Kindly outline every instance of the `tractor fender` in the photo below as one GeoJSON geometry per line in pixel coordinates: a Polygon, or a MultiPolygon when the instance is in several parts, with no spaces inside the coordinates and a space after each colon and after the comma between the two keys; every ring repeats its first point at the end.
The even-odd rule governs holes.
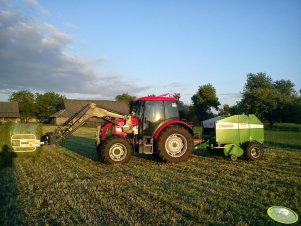
{"type": "Polygon", "coordinates": [[[100,141],[104,141],[106,138],[107,131],[112,127],[113,127],[113,135],[125,137],[124,138],[128,137],[127,136],[127,134],[120,129],[121,130],[117,130],[121,127],[118,127],[112,123],[110,122],[106,123],[102,128],[102,131],[100,139],[100,141]]]}
{"type": "Polygon", "coordinates": [[[167,122],[160,126],[156,131],[153,137],[154,139],[155,140],[156,140],[162,131],[167,127],[171,125],[177,125],[181,126],[185,128],[193,135],[193,131],[191,126],[188,124],[182,121],[178,120],[174,120],[167,122]]]}
{"type": "Polygon", "coordinates": [[[102,128],[101,139],[99,140],[104,141],[105,139],[105,137],[108,130],[113,124],[109,122],[105,124],[102,128]]]}

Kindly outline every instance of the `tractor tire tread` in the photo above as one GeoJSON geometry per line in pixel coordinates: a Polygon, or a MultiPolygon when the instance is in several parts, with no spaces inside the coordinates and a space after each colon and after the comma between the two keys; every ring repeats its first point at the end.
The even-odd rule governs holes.
{"type": "Polygon", "coordinates": [[[131,158],[132,152],[132,147],[130,142],[126,139],[120,136],[112,136],[106,139],[102,144],[99,152],[100,152],[101,159],[106,163],[111,164],[124,164],[128,162],[131,158]],[[126,147],[127,151],[126,157],[123,160],[119,161],[114,161],[110,156],[109,151],[111,146],[116,143],[120,143],[124,145],[126,147]]]}
{"type": "Polygon", "coordinates": [[[193,146],[193,142],[191,133],[186,129],[180,126],[169,126],[162,131],[159,137],[155,143],[155,147],[157,152],[157,154],[162,161],[169,163],[177,163],[187,161],[192,153],[193,146]],[[173,157],[168,154],[165,149],[165,145],[166,139],[171,135],[176,133],[180,134],[184,136],[187,142],[187,147],[186,151],[182,156],[178,157],[173,157]]]}

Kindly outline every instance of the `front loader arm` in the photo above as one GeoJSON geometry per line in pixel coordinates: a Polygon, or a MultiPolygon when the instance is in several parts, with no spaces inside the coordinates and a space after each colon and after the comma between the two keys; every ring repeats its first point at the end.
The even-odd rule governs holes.
{"type": "Polygon", "coordinates": [[[131,116],[129,115],[123,115],[103,108],[97,107],[95,103],[90,103],[86,105],[76,113],[69,118],[65,123],[60,126],[57,127],[52,134],[46,134],[46,135],[42,137],[42,142],[43,141],[49,144],[55,143],[65,138],[76,131],[79,128],[89,119],[93,117],[102,118],[102,119],[118,124],[108,118],[117,118],[126,120],[126,125],[129,126],[131,125],[131,116]]]}

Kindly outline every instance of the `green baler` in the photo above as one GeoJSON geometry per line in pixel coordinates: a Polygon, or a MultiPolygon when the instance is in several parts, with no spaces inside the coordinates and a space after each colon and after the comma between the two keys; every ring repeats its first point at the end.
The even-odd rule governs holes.
{"type": "Polygon", "coordinates": [[[206,147],[209,152],[213,152],[216,150],[223,150],[225,156],[230,156],[233,160],[244,155],[247,159],[252,160],[260,160],[263,156],[264,128],[262,123],[255,115],[249,114],[251,115],[244,115],[222,116],[206,120],[202,122],[203,130],[203,136],[205,140],[208,140],[208,146],[206,147]]]}

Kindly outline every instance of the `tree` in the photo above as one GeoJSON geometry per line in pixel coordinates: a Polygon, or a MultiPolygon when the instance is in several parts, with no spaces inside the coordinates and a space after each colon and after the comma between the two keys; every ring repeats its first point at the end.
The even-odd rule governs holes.
{"type": "Polygon", "coordinates": [[[295,107],[296,105],[295,110],[296,114],[295,115],[294,114],[295,118],[294,122],[297,123],[301,123],[301,97],[300,95],[297,99],[296,97],[296,103],[295,107]]]}
{"type": "Polygon", "coordinates": [[[194,106],[185,104],[182,102],[180,103],[179,104],[179,111],[180,119],[186,121],[196,123],[198,123],[198,119],[197,119],[195,114],[194,113],[193,107],[194,106]]]}
{"type": "Polygon", "coordinates": [[[250,114],[254,114],[258,116],[261,120],[265,120],[269,121],[271,128],[274,122],[281,121],[287,121],[290,116],[292,111],[296,108],[294,103],[297,97],[296,92],[294,89],[294,84],[289,80],[281,80],[273,82],[270,76],[269,76],[261,72],[256,74],[247,74],[247,81],[243,93],[243,97],[241,103],[243,109],[245,113],[250,114]]]}
{"type": "Polygon", "coordinates": [[[274,88],[280,92],[282,94],[288,96],[296,96],[296,91],[294,89],[294,85],[290,80],[286,80],[282,79],[281,80],[275,81],[274,84],[274,88]]]}
{"type": "Polygon", "coordinates": [[[230,115],[230,111],[231,109],[229,105],[228,104],[224,104],[222,107],[221,109],[220,107],[219,114],[220,115],[230,115]]]}
{"type": "Polygon", "coordinates": [[[280,93],[274,88],[273,82],[270,76],[266,75],[266,73],[258,72],[260,73],[254,74],[251,73],[247,75],[247,80],[243,94],[242,103],[245,113],[250,114],[254,114],[262,120],[266,119],[270,122],[270,126],[272,126],[275,120],[276,110],[279,105],[280,105],[281,97],[280,93]]]}
{"type": "Polygon", "coordinates": [[[247,74],[247,82],[245,85],[245,90],[249,90],[250,91],[254,90],[258,88],[273,88],[273,83],[271,77],[266,74],[267,73],[260,72],[256,74],[251,73],[247,74]]]}
{"type": "Polygon", "coordinates": [[[243,101],[245,109],[246,114],[254,114],[258,116],[261,120],[265,119],[269,121],[271,127],[276,120],[277,122],[277,110],[281,106],[282,98],[280,94],[277,90],[268,88],[267,89],[261,88],[248,92],[245,92],[243,97],[243,101]]]}
{"type": "Polygon", "coordinates": [[[200,86],[196,94],[193,95],[191,99],[193,103],[193,110],[199,122],[208,118],[212,116],[213,114],[211,110],[213,108],[217,110],[220,103],[217,96],[216,95],[216,91],[212,84],[205,84],[207,85],[200,86]]]}
{"type": "Polygon", "coordinates": [[[129,103],[132,101],[136,100],[136,96],[132,96],[127,93],[123,93],[123,94],[119,95],[118,94],[115,98],[116,101],[128,102],[129,103]]]}
{"type": "Polygon", "coordinates": [[[27,122],[28,120],[29,119],[35,117],[35,95],[31,92],[27,90],[20,90],[22,91],[13,92],[9,97],[9,101],[13,102],[18,102],[19,110],[21,118],[22,121],[27,122]]]}
{"type": "Polygon", "coordinates": [[[301,121],[301,99],[297,97],[288,97],[284,99],[283,104],[283,105],[279,114],[280,115],[277,115],[279,120],[277,121],[287,122],[300,123],[301,121]]]}
{"type": "Polygon", "coordinates": [[[179,93],[174,93],[172,96],[178,100],[178,106],[180,119],[185,120],[183,121],[188,121],[189,119],[189,122],[194,121],[196,121],[193,115],[192,106],[190,105],[184,104],[184,102],[182,101],[180,101],[181,94],[179,93]]]}
{"type": "Polygon", "coordinates": [[[229,112],[231,116],[232,115],[243,114],[244,112],[243,105],[242,107],[242,102],[237,102],[234,106],[230,106],[229,112]]]}
{"type": "Polygon", "coordinates": [[[47,92],[43,94],[36,93],[36,115],[39,120],[44,120],[46,119],[51,115],[58,111],[61,107],[63,103],[64,99],[66,99],[66,97],[57,93],[53,92],[47,92]]]}

